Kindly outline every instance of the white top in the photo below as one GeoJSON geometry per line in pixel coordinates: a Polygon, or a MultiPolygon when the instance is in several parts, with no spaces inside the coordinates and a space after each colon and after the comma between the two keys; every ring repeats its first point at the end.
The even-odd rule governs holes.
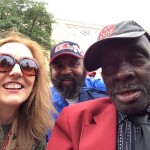
{"type": "Polygon", "coordinates": [[[78,102],[79,98],[78,96],[77,98],[73,99],[66,99],[66,100],[70,106],[71,105],[72,105],[78,102]]]}

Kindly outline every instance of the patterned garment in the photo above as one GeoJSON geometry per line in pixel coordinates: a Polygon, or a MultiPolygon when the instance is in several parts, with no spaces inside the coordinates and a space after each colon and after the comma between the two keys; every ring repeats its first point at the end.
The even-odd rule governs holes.
{"type": "MultiPolygon", "coordinates": [[[[13,125],[10,125],[0,126],[0,150],[19,150],[19,145],[17,143],[16,128],[17,130],[17,119],[15,119],[15,121],[11,124],[13,125]]],[[[37,145],[30,144],[32,145],[28,145],[28,150],[45,150],[46,148],[46,139],[45,137],[44,141],[38,141],[37,139],[36,144],[37,145]]]]}
{"type": "MultiPolygon", "coordinates": [[[[134,150],[135,148],[135,142],[136,136],[138,133],[139,127],[135,125],[129,120],[127,115],[125,114],[121,114],[123,113],[118,112],[118,131],[117,146],[117,150],[134,150]]],[[[150,105],[146,110],[146,111],[148,115],[148,120],[150,126],[150,105]]]]}
{"type": "Polygon", "coordinates": [[[0,149],[3,143],[4,139],[6,136],[9,130],[11,125],[1,125],[0,128],[0,149]]]}

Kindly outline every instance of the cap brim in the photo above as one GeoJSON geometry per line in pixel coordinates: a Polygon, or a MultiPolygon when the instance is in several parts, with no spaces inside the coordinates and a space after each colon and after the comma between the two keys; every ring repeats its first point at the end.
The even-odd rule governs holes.
{"type": "Polygon", "coordinates": [[[86,52],[84,58],[84,66],[87,71],[92,71],[96,70],[101,67],[100,60],[99,62],[100,56],[99,58],[100,52],[102,52],[104,47],[102,47],[103,43],[105,43],[113,39],[113,40],[116,39],[121,39],[136,38],[141,36],[145,34],[147,34],[145,35],[149,34],[144,31],[140,31],[142,32],[135,32],[128,34],[129,33],[122,34],[118,36],[112,36],[101,40],[96,42],[89,47],[86,52]]]}
{"type": "Polygon", "coordinates": [[[81,58],[83,58],[83,56],[80,56],[72,53],[67,52],[59,54],[52,59],[51,58],[49,63],[51,63],[57,58],[63,55],[70,55],[80,59],[81,58]]]}

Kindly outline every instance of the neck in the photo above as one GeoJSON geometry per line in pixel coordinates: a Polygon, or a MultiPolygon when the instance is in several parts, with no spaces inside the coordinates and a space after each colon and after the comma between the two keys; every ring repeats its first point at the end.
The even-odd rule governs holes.
{"type": "Polygon", "coordinates": [[[0,124],[2,124],[6,125],[11,123],[11,121],[12,123],[15,118],[17,114],[18,108],[14,108],[13,106],[1,106],[0,104],[0,124]]]}

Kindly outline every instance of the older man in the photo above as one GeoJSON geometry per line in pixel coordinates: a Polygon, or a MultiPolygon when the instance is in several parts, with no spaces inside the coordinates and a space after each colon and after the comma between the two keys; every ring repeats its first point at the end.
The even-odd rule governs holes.
{"type": "Polygon", "coordinates": [[[102,67],[102,76],[107,88],[108,94],[110,98],[102,98],[97,100],[86,102],[65,108],[60,115],[55,125],[50,141],[49,141],[47,150],[88,150],[150,150],[150,124],[149,126],[150,119],[150,36],[137,22],[130,20],[128,21],[124,21],[120,23],[110,25],[104,28],[100,33],[97,42],[90,46],[85,55],[85,59],[84,61],[85,67],[88,71],[92,71],[102,67]]]}

